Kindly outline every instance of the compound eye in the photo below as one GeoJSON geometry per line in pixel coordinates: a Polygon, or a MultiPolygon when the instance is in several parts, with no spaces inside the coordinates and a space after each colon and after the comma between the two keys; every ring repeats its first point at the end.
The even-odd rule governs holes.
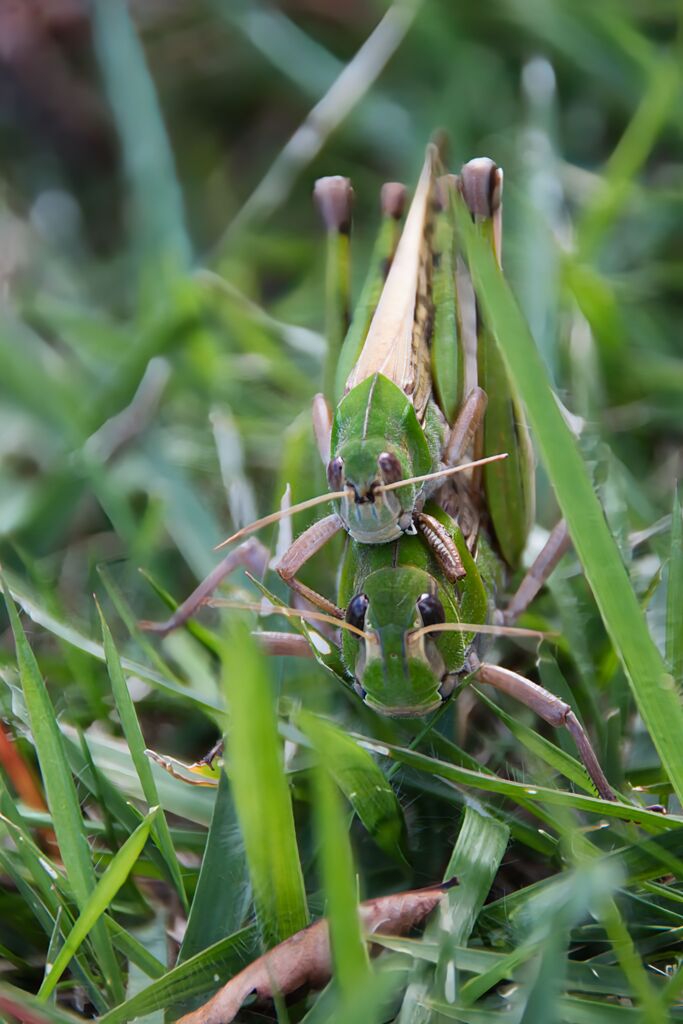
{"type": "Polygon", "coordinates": [[[341,490],[343,485],[343,469],[344,463],[342,458],[338,456],[331,460],[327,466],[327,478],[330,489],[336,491],[341,490]]]}
{"type": "Polygon", "coordinates": [[[352,598],[347,607],[345,617],[347,622],[358,629],[363,629],[366,614],[369,603],[367,596],[364,594],[358,594],[352,598]]]}
{"type": "Polygon", "coordinates": [[[386,484],[398,482],[402,477],[402,468],[398,458],[395,454],[388,452],[382,452],[378,458],[378,464],[384,483],[386,484]]]}
{"type": "Polygon", "coordinates": [[[440,600],[435,596],[426,592],[420,596],[417,601],[417,605],[424,627],[439,624],[445,622],[445,614],[443,606],[440,600]]]}

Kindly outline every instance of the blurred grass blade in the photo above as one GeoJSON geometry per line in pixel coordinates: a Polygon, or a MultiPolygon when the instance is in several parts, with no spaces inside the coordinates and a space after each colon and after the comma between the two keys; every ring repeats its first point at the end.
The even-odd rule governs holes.
{"type": "Polygon", "coordinates": [[[27,1024],[82,1024],[83,1018],[67,1012],[57,1007],[40,1003],[35,996],[6,983],[0,983],[0,1012],[5,1020],[10,1017],[27,1024]]]}
{"type": "Polygon", "coordinates": [[[666,632],[666,654],[668,662],[677,685],[683,686],[683,519],[678,488],[675,493],[672,516],[671,539],[668,573],[666,632]]]}
{"type": "Polygon", "coordinates": [[[405,863],[405,852],[406,832],[402,809],[394,791],[372,756],[340,729],[327,720],[306,711],[299,711],[295,717],[295,723],[309,738],[337,784],[351,804],[354,810],[369,833],[381,848],[390,855],[405,863]]]}
{"type": "Polygon", "coordinates": [[[242,923],[250,902],[250,889],[244,853],[236,819],[234,804],[225,772],[221,771],[213,814],[204,852],[200,873],[178,958],[179,965],[204,949],[236,931],[242,923]]]}
{"type": "Polygon", "coordinates": [[[174,886],[186,912],[189,908],[180,868],[164,813],[160,806],[160,802],[150,763],[144,751],[146,746],[138,720],[136,711],[125,680],[117,650],[102,611],[98,602],[97,607],[100,619],[106,663],[114,697],[122,728],[140,783],[146,801],[149,807],[156,806],[161,809],[154,822],[153,832],[155,841],[164,859],[174,886]]]}
{"type": "Polygon", "coordinates": [[[273,705],[273,698],[266,659],[254,641],[244,621],[235,619],[230,627],[223,657],[224,678],[230,713],[228,733],[226,739],[226,762],[244,842],[252,885],[256,912],[265,947],[269,948],[307,926],[308,916],[303,879],[299,858],[290,793],[283,769],[283,756],[273,705]]]}
{"type": "MultiPolygon", "coordinates": [[[[24,697],[29,716],[49,809],[52,817],[60,852],[77,905],[82,912],[88,904],[96,883],[95,875],[74,782],[70,771],[56,717],[35,657],[28,643],[15,606],[3,580],[5,599],[16,647],[17,658],[24,697]]],[[[116,1000],[121,1000],[124,991],[121,973],[104,922],[96,922],[91,937],[107,987],[116,1000]]]]}
{"type": "Polygon", "coordinates": [[[169,271],[173,274],[188,269],[191,258],[191,245],[185,228],[182,198],[175,172],[173,157],[159,107],[154,84],[149,73],[142,48],[126,4],[121,0],[93,0],[93,27],[96,52],[121,141],[124,166],[133,201],[134,225],[140,260],[150,287],[155,284],[158,302],[163,294],[163,281],[169,271]]]}
{"type": "Polygon", "coordinates": [[[38,999],[45,1000],[52,993],[68,964],[82,943],[114,898],[128,877],[140,855],[149,835],[158,808],[154,808],[145,818],[117,852],[101,876],[87,903],[83,908],[49,970],[38,992],[38,999]]]}
{"type": "Polygon", "coordinates": [[[358,895],[348,829],[345,822],[337,791],[327,770],[321,762],[314,773],[314,790],[321,873],[327,898],[327,910],[334,974],[342,996],[342,1007],[352,999],[355,991],[369,978],[369,961],[358,912],[358,895]]]}
{"type": "Polygon", "coordinates": [[[468,259],[478,298],[525,405],[545,467],[568,525],[572,539],[611,640],[625,669],[639,709],[679,799],[683,801],[683,711],[675,685],[650,635],[642,613],[574,438],[564,420],[549,384],[543,363],[510,290],[487,247],[478,236],[461,206],[458,211],[459,228],[467,244],[468,259]]]}

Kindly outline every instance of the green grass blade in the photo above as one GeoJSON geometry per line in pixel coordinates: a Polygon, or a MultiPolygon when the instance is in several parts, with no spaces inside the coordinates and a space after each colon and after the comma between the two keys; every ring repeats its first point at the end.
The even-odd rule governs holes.
{"type": "Polygon", "coordinates": [[[329,721],[306,711],[300,711],[295,718],[296,724],[309,738],[337,784],[351,804],[354,810],[371,836],[383,850],[404,863],[406,832],[402,809],[394,791],[374,759],[352,739],[329,721]]]}
{"type": "Polygon", "coordinates": [[[158,809],[154,808],[146,817],[118,851],[100,878],[88,901],[81,911],[43,982],[38,993],[38,999],[46,1000],[53,991],[61,976],[83,941],[98,921],[128,877],[140,855],[148,837],[158,809]]]}
{"type": "Polygon", "coordinates": [[[226,739],[226,761],[244,842],[258,920],[265,947],[275,945],[306,926],[308,918],[304,886],[297,845],[291,798],[283,768],[282,753],[273,706],[273,698],[266,659],[257,646],[244,622],[235,620],[230,628],[223,659],[225,685],[230,710],[229,729],[226,739]]]}
{"type": "Polygon", "coordinates": [[[461,208],[458,223],[467,244],[468,259],[479,300],[525,405],[540,453],[607,631],[627,674],[636,702],[669,777],[679,797],[683,801],[683,759],[679,756],[683,743],[683,711],[675,685],[652,639],[575,440],[564,420],[549,384],[545,368],[513,296],[485,243],[479,238],[461,208]]]}
{"type": "Polygon", "coordinates": [[[237,825],[234,805],[227,777],[223,771],[218,786],[212,819],[206,843],[199,877],[177,963],[183,962],[237,930],[242,923],[250,902],[250,889],[244,854],[237,825]]]}
{"type": "MultiPolygon", "coordinates": [[[[124,735],[148,806],[161,806],[150,763],[145,753],[146,746],[131,697],[123,673],[119,656],[110,631],[101,609],[98,604],[106,663],[114,697],[124,735]]],[[[165,861],[172,881],[186,912],[189,908],[180,868],[164,813],[161,809],[155,821],[153,831],[155,841],[165,861]]]]}
{"type": "Polygon", "coordinates": [[[82,1024],[83,1017],[71,1014],[54,1006],[47,1006],[39,1002],[35,996],[6,983],[0,983],[0,1013],[10,1018],[18,1020],[27,1024],[82,1024]]]}
{"type": "Polygon", "coordinates": [[[520,783],[468,769],[439,760],[406,748],[359,736],[358,740],[366,749],[426,773],[439,776],[451,782],[531,802],[586,811],[606,817],[611,817],[646,824],[656,831],[664,831],[683,823],[683,818],[671,816],[666,817],[637,806],[618,802],[605,801],[596,797],[540,786],[520,783]]]}
{"type": "MultiPolygon", "coordinates": [[[[5,600],[15,641],[17,657],[24,698],[29,715],[48,805],[51,813],[61,855],[77,905],[81,911],[87,906],[96,884],[95,876],[74,782],[69,767],[54,710],[36,660],[28,643],[15,606],[3,581],[5,600]]],[[[107,986],[116,1000],[123,996],[123,983],[119,966],[103,922],[98,922],[92,930],[92,940],[107,986]]]]}
{"type": "Polygon", "coordinates": [[[666,642],[666,656],[675,680],[679,686],[683,685],[683,617],[680,612],[683,607],[683,519],[678,489],[674,495],[667,591],[666,642]]]}
{"type": "Polygon", "coordinates": [[[327,911],[335,979],[339,986],[343,1005],[351,1000],[355,991],[367,980],[369,973],[368,955],[363,937],[357,908],[358,896],[350,841],[337,790],[322,763],[315,772],[314,789],[321,872],[327,899],[327,911]]]}
{"type": "Polygon", "coordinates": [[[175,272],[187,269],[191,258],[191,246],[185,227],[182,198],[175,172],[173,157],[157,100],[155,88],[146,64],[144,53],[125,3],[120,0],[95,0],[93,7],[93,25],[95,46],[106,89],[122,145],[123,161],[133,201],[136,239],[149,283],[159,289],[165,271],[175,272]],[[160,281],[155,274],[163,274],[160,281]]]}
{"type": "Polygon", "coordinates": [[[209,947],[166,973],[133,997],[111,1010],[100,1018],[99,1024],[122,1024],[147,1014],[188,1000],[197,995],[216,989],[218,977],[224,984],[255,956],[258,938],[256,927],[250,926],[209,947]]]}
{"type": "Polygon", "coordinates": [[[442,904],[439,920],[441,939],[436,979],[439,989],[450,1003],[456,999],[459,979],[455,962],[455,947],[466,945],[495,878],[509,841],[510,831],[504,823],[467,806],[458,838],[443,879],[458,877],[459,885],[448,892],[442,904]]]}

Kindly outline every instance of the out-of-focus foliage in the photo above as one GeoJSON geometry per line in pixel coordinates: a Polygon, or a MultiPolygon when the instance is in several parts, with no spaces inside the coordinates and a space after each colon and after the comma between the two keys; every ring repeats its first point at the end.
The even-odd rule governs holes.
{"type": "MultiPolygon", "coordinates": [[[[533,739],[534,718],[512,704],[480,704],[467,693],[434,724],[380,721],[312,661],[262,663],[241,633],[207,610],[204,629],[150,641],[135,625],[164,611],[140,568],[178,600],[216,563],[213,546],[235,528],[276,507],[288,482],[296,501],[326,488],[310,433],[309,402],[324,380],[324,239],[309,197],[315,177],[339,172],[354,182],[353,279],[356,296],[378,224],[378,188],[386,179],[414,182],[426,143],[437,129],[448,133],[451,166],[486,153],[506,169],[504,267],[558,395],[582,424],[582,451],[651,631],[678,687],[683,659],[680,504],[673,498],[682,467],[683,71],[679,6],[668,0],[499,0],[486,4],[399,0],[393,7],[329,0],[268,3],[215,0],[0,0],[0,561],[21,616],[0,653],[0,956],[6,981],[34,994],[80,914],[99,915],[95,884],[113,861],[118,891],[79,949],[58,989],[61,1005],[118,1022],[197,1002],[283,928],[272,851],[289,850],[282,873],[301,922],[324,908],[323,880],[332,909],[346,896],[349,878],[332,881],[330,840],[348,823],[361,897],[424,884],[456,871],[464,885],[422,940],[397,941],[384,988],[362,970],[358,1002],[327,992],[311,1018],[427,1020],[430,1011],[457,1020],[592,1021],[665,1020],[680,997],[681,860],[680,812],[575,556],[566,559],[528,616],[529,624],[559,631],[560,640],[540,653],[500,641],[495,654],[571,702],[584,718],[611,782],[638,806],[610,817],[564,778],[572,742],[544,728],[545,743],[533,739]],[[244,665],[259,678],[258,720],[269,757],[253,742],[255,791],[271,794],[283,828],[246,811],[250,765],[241,764],[238,800],[227,785],[193,790],[160,771],[139,770],[142,740],[159,751],[194,761],[227,723],[224,693],[244,684],[244,665]],[[131,875],[126,857],[112,861],[155,800],[164,808],[131,875]],[[318,756],[331,727],[323,713],[347,733],[328,743],[329,774],[344,796],[344,820],[325,783],[315,784],[318,756]],[[350,787],[371,751],[401,807],[373,775],[350,787]],[[669,818],[641,809],[655,800],[668,806],[669,818]],[[327,871],[316,860],[328,828],[327,871]],[[354,760],[350,735],[362,737],[363,755],[354,760]],[[104,612],[106,660],[94,591],[104,612]]],[[[333,594],[335,550],[306,567],[306,578],[333,594]]],[[[548,529],[558,516],[550,487],[539,471],[539,522],[548,529]]],[[[241,574],[226,585],[235,599],[259,597],[241,574]]],[[[0,985],[0,1008],[16,1014],[22,993],[0,985]]],[[[22,1012],[61,1021],[59,1008],[27,1003],[22,1012]]]]}

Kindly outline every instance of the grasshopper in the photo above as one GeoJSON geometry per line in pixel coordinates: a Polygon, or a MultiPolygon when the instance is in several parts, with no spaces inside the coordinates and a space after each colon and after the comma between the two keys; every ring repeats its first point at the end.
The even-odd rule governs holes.
{"type": "MultiPolygon", "coordinates": [[[[419,513],[420,531],[402,531],[383,543],[360,543],[349,536],[341,567],[336,604],[306,587],[293,586],[321,611],[301,613],[303,633],[256,633],[266,650],[272,654],[315,657],[354,690],[373,711],[393,717],[421,717],[439,708],[453,693],[457,683],[469,677],[492,686],[530,707],[550,724],[569,728],[590,776],[603,799],[615,799],[586,734],[569,706],[538,685],[509,670],[481,661],[477,637],[491,627],[493,604],[507,568],[494,547],[509,561],[523,547],[533,494],[533,465],[521,410],[492,339],[477,316],[476,344],[470,354],[470,374],[476,377],[480,366],[487,381],[497,382],[499,392],[492,406],[496,414],[488,434],[516,453],[505,465],[506,480],[495,478],[501,466],[493,466],[482,482],[476,472],[464,486],[449,480],[438,496],[441,503],[427,502],[419,513]],[[506,499],[516,511],[511,528],[505,517],[489,516],[490,542],[484,525],[489,500],[504,510],[506,499]],[[325,619],[339,627],[339,636],[331,641],[304,623],[306,619],[325,619]]],[[[477,160],[463,167],[459,185],[470,212],[500,257],[500,195],[503,175],[491,161],[477,160]]],[[[497,618],[508,626],[526,609],[568,546],[566,530],[561,522],[523,580],[506,611],[497,618]]],[[[210,580],[204,582],[167,622],[154,627],[163,633],[185,621],[205,599],[219,577],[239,565],[246,565],[259,576],[267,564],[267,551],[253,539],[232,552],[210,580]]],[[[462,409],[455,422],[459,459],[465,453],[482,418],[470,410],[464,427],[462,409]]],[[[452,260],[439,294],[451,314],[455,307],[455,278],[452,260]]],[[[375,486],[401,489],[401,478],[375,486]]],[[[439,380],[443,395],[450,384],[443,374],[439,380]]],[[[306,533],[316,535],[317,523],[306,533]]]]}

